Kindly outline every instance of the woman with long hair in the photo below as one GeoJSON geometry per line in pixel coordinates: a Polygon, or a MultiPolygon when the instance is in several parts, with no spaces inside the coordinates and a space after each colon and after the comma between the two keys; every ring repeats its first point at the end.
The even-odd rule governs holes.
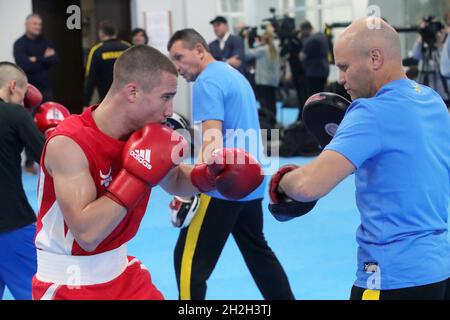
{"type": "Polygon", "coordinates": [[[267,29],[260,37],[260,44],[254,48],[250,48],[247,41],[245,41],[245,52],[247,60],[256,59],[255,76],[255,80],[258,99],[261,105],[261,108],[271,112],[276,120],[276,93],[279,83],[281,74],[280,69],[281,68],[279,51],[274,42],[274,34],[267,29]]]}

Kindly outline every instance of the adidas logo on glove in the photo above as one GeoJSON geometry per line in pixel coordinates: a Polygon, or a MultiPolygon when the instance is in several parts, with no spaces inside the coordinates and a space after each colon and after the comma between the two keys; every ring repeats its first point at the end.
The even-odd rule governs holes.
{"type": "Polygon", "coordinates": [[[151,171],[152,167],[150,163],[151,154],[151,150],[147,150],[149,149],[145,150],[135,150],[130,152],[130,155],[146,168],[151,171]]]}
{"type": "Polygon", "coordinates": [[[46,116],[46,119],[49,120],[58,120],[62,121],[65,120],[66,116],[58,109],[57,108],[53,108],[49,110],[46,116]]]}

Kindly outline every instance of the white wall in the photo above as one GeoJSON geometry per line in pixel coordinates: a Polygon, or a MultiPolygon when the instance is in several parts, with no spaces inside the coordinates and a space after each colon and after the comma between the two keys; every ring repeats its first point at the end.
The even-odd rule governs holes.
{"type": "Polygon", "coordinates": [[[182,2],[186,3],[185,7],[186,17],[186,23],[185,27],[193,28],[203,35],[207,42],[213,41],[216,37],[213,31],[213,29],[209,22],[216,16],[217,9],[215,0],[182,0],[182,2]]]}
{"type": "Polygon", "coordinates": [[[144,27],[144,12],[160,11],[164,11],[166,10],[171,11],[172,17],[172,24],[174,29],[178,29],[184,25],[183,0],[170,0],[160,1],[138,0],[131,0],[132,23],[132,27],[144,27]]]}
{"type": "Polygon", "coordinates": [[[262,20],[268,18],[272,18],[272,14],[269,12],[269,8],[273,7],[277,10],[276,15],[281,15],[284,13],[279,11],[278,4],[278,0],[252,0],[247,2],[252,3],[252,7],[246,9],[246,19],[252,22],[251,25],[258,26],[259,28],[262,23],[262,20]],[[253,22],[252,20],[253,17],[253,22]]]}
{"type": "Polygon", "coordinates": [[[10,1],[0,0],[0,28],[1,32],[0,51],[0,61],[9,61],[14,62],[13,51],[13,44],[18,38],[24,34],[25,30],[25,19],[32,11],[32,4],[31,0],[22,0],[10,1]]]}
{"type": "Polygon", "coordinates": [[[131,0],[131,12],[132,27],[144,27],[144,13],[148,11],[162,11],[167,10],[171,11],[172,17],[172,29],[174,32],[187,27],[195,29],[203,35],[207,41],[212,41],[215,37],[211,26],[208,22],[216,16],[216,0],[170,0],[160,1],[138,0],[131,0]]]}
{"type": "Polygon", "coordinates": [[[398,26],[403,26],[405,23],[405,1],[409,0],[399,0],[395,1],[389,0],[370,0],[368,5],[374,5],[380,7],[380,12],[382,17],[387,19],[391,25],[398,26]]]}
{"type": "Polygon", "coordinates": [[[368,12],[367,11],[369,0],[352,0],[353,14],[353,18],[355,19],[360,18],[367,15],[368,12]]]}
{"type": "MultiPolygon", "coordinates": [[[[405,26],[406,21],[405,16],[406,9],[405,8],[407,0],[399,0],[395,1],[389,0],[370,0],[368,5],[374,5],[380,7],[380,12],[382,17],[387,19],[390,24],[396,27],[400,27],[405,26]]],[[[402,43],[402,55],[406,58],[409,48],[406,47],[405,34],[400,34],[400,38],[402,43]]]]}
{"type": "MultiPolygon", "coordinates": [[[[203,35],[208,42],[215,38],[212,28],[209,22],[216,14],[216,0],[167,0],[163,1],[135,0],[131,0],[131,17],[132,27],[145,27],[144,18],[144,12],[170,11],[172,20],[172,32],[185,28],[193,28],[203,35]]],[[[181,76],[178,81],[178,92],[174,101],[174,110],[190,119],[191,119],[191,85],[186,82],[181,76]]]]}

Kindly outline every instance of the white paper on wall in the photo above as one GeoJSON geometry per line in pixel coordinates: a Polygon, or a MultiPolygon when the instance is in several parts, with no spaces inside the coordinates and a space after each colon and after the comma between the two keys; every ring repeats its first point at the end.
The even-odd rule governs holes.
{"type": "Polygon", "coordinates": [[[147,34],[149,38],[149,45],[156,48],[165,54],[168,54],[167,48],[167,44],[170,38],[172,32],[171,23],[171,15],[170,11],[159,11],[155,12],[145,12],[145,25],[147,34]]]}

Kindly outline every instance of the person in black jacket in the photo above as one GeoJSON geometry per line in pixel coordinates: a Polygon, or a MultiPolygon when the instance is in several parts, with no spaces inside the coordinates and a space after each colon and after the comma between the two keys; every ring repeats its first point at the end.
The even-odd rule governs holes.
{"type": "Polygon", "coordinates": [[[130,38],[131,38],[131,44],[134,45],[148,44],[149,39],[145,29],[140,28],[136,28],[132,30],[130,38]]]}
{"type": "Polygon", "coordinates": [[[103,100],[107,93],[113,81],[113,70],[114,64],[118,57],[127,49],[131,46],[128,42],[117,39],[117,30],[114,25],[107,21],[102,21],[99,26],[98,35],[100,42],[91,48],[86,64],[85,81],[85,88],[83,100],[83,106],[85,107],[89,106],[93,94],[94,88],[97,88],[100,100],[103,100]]]}
{"type": "Polygon", "coordinates": [[[42,36],[42,18],[37,14],[31,14],[26,19],[25,28],[26,26],[26,31],[24,35],[15,41],[13,51],[16,64],[23,69],[27,76],[29,83],[33,85],[39,89],[43,95],[43,101],[48,101],[52,100],[52,88],[50,74],[51,68],[60,61],[55,50],[48,40],[42,36]]]}
{"type": "Polygon", "coordinates": [[[241,37],[230,34],[229,29],[228,23],[225,17],[221,16],[218,16],[209,22],[213,25],[215,34],[218,38],[209,44],[209,48],[213,57],[219,61],[224,61],[238,70],[243,73],[245,69],[244,67],[245,59],[244,43],[241,37]]]}
{"type": "Polygon", "coordinates": [[[6,285],[14,297],[21,300],[31,299],[31,281],[37,269],[36,252],[34,241],[36,230],[36,216],[26,197],[22,184],[21,155],[22,150],[26,147],[34,161],[39,161],[44,144],[44,138],[35,124],[30,114],[23,106],[23,102],[27,89],[27,77],[23,70],[13,63],[7,62],[0,62],[0,194],[0,300],[2,296],[6,285]]]}
{"type": "MultiPolygon", "coordinates": [[[[27,76],[29,83],[33,84],[42,93],[44,102],[53,100],[53,95],[51,81],[51,69],[59,60],[55,50],[48,40],[42,36],[42,18],[37,14],[31,14],[26,19],[25,26],[26,30],[25,34],[14,43],[14,55],[16,64],[24,70],[27,76]]],[[[37,174],[37,167],[26,150],[26,158],[25,167],[27,172],[33,174],[37,174]]],[[[31,110],[32,114],[36,110],[31,110]]]]}
{"type": "Polygon", "coordinates": [[[309,21],[305,21],[301,24],[300,29],[303,35],[303,48],[300,54],[300,59],[304,67],[306,79],[306,99],[315,94],[324,91],[328,76],[330,71],[329,62],[329,55],[330,51],[328,38],[321,32],[314,30],[313,27],[309,21]]]}

